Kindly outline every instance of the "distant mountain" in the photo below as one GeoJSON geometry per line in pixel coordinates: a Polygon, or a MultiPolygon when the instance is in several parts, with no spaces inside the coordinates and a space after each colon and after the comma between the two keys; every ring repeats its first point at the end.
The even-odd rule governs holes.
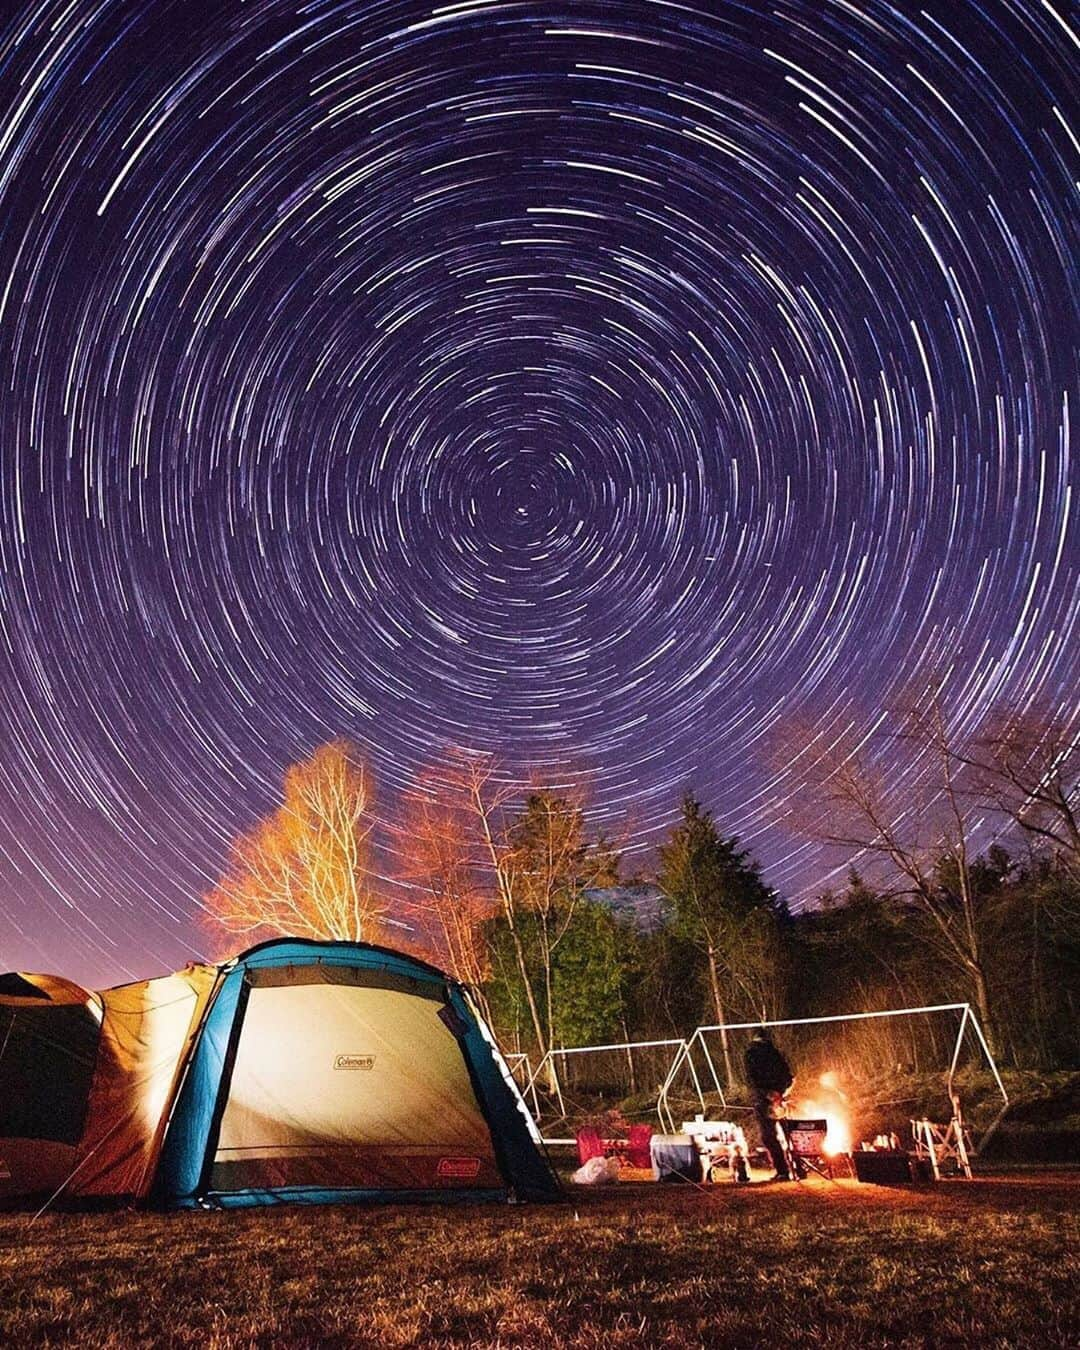
{"type": "Polygon", "coordinates": [[[588,900],[607,905],[618,918],[630,920],[646,933],[654,931],[661,926],[663,907],[663,893],[652,883],[635,883],[621,886],[589,889],[586,893],[588,900]]]}

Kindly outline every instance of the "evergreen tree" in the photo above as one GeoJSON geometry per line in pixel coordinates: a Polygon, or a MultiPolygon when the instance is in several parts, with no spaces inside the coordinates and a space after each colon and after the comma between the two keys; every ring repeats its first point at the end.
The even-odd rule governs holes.
{"type": "MultiPolygon", "coordinates": [[[[737,838],[722,836],[711,816],[691,791],[682,800],[681,818],[660,850],[659,885],[667,899],[671,931],[703,954],[709,996],[717,1024],[728,1022],[735,1004],[750,1017],[762,1017],[768,991],[774,986],[778,959],[777,924],[780,912],[774,893],[762,880],[759,867],[746,850],[739,849],[737,838]]],[[[722,1037],[725,1072],[730,1083],[734,1075],[726,1032],[722,1037]]]]}

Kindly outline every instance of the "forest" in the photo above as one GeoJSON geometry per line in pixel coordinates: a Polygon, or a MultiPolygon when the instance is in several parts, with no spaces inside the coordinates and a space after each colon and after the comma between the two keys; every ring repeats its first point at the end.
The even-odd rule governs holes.
{"type": "Polygon", "coordinates": [[[354,744],[331,741],[286,772],[281,806],[235,842],[221,881],[205,899],[206,922],[221,953],[277,933],[383,942],[423,955],[469,986],[507,1051],[528,1052],[534,1064],[551,1048],[687,1036],[696,1026],[954,1002],[970,1002],[1001,1065],[1040,1070],[1080,1067],[1080,830],[1077,823],[1077,736],[1074,728],[1048,715],[1005,715],[976,738],[959,737],[933,694],[909,702],[875,735],[854,727],[849,739],[820,745],[814,728],[789,725],[775,738],[776,755],[804,757],[806,786],[791,826],[832,849],[847,880],[794,911],[767,883],[753,855],[688,786],[673,825],[653,853],[629,866],[624,842],[595,830],[585,789],[505,776],[489,757],[454,752],[412,785],[395,814],[377,812],[372,773],[354,744]]]}

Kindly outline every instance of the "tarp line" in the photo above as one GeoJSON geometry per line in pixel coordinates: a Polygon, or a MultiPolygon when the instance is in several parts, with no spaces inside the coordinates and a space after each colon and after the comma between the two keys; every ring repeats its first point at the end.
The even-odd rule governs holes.
{"type": "MultiPolygon", "coordinates": [[[[571,1055],[622,1052],[628,1053],[636,1049],[653,1049],[674,1046],[680,1047],[680,1051],[685,1050],[686,1042],[681,1038],[676,1037],[644,1041],[631,1041],[593,1046],[564,1047],[547,1051],[541,1059],[524,1086],[523,1093],[532,1093],[538,1121],[540,1113],[536,1097],[536,1085],[545,1067],[550,1065],[553,1090],[563,1116],[567,1114],[561,1087],[554,1066],[554,1059],[571,1055]]],[[[657,1103],[657,1114],[664,1123],[657,1103]]]]}
{"type": "Polygon", "coordinates": [[[669,1038],[661,1040],[629,1042],[591,1046],[586,1046],[550,1049],[547,1053],[548,1057],[585,1053],[598,1053],[604,1051],[609,1051],[657,1047],[668,1045],[679,1045],[683,1038],[669,1038]]]}
{"type": "Polygon", "coordinates": [[[123,1117],[117,1120],[114,1124],[103,1136],[95,1147],[85,1154],[41,1207],[29,1220],[27,1224],[32,1224],[45,1213],[85,1165],[112,1136],[122,1126],[127,1125],[131,1118],[133,1113],[129,1113],[123,1117]]]}
{"type": "Polygon", "coordinates": [[[15,1019],[13,1014],[6,1030],[3,1044],[0,1048],[0,1062],[2,1060],[14,1029],[15,1019]]]}

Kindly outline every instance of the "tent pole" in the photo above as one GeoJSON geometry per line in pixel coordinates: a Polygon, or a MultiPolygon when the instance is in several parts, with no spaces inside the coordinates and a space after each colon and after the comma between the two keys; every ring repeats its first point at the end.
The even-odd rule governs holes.
{"type": "Polygon", "coordinates": [[[215,977],[206,999],[196,1032],[191,1036],[181,1063],[177,1069],[163,1121],[160,1125],[157,1146],[158,1156],[173,1118],[176,1106],[187,1078],[197,1048],[201,1041],[206,1023],[212,1010],[223,983],[226,966],[231,967],[235,962],[231,961],[215,967],[215,977]]]}
{"type": "Polygon", "coordinates": [[[975,1030],[1000,1092],[1005,1105],[1009,1105],[1009,1096],[1001,1077],[994,1057],[989,1047],[981,1027],[973,1011],[970,1015],[971,1023],[975,1030]]]}
{"type": "Polygon", "coordinates": [[[670,1088],[687,1052],[687,1042],[684,1040],[679,1043],[675,1056],[661,1085],[657,1100],[657,1114],[661,1124],[667,1126],[670,1131],[674,1133],[674,1121],[669,1107],[668,1096],[670,1088]]]}
{"type": "Polygon", "coordinates": [[[706,1110],[704,1098],[699,1079],[693,1059],[688,1047],[688,1051],[687,1060],[701,1107],[702,1113],[706,1110]]]}
{"type": "Polygon", "coordinates": [[[1010,1100],[993,1055],[975,1015],[971,1012],[970,1019],[1002,1097],[1002,1107],[987,1126],[978,1141],[973,1147],[973,1152],[977,1157],[996,1130],[1008,1109],[1010,1100]]]}

